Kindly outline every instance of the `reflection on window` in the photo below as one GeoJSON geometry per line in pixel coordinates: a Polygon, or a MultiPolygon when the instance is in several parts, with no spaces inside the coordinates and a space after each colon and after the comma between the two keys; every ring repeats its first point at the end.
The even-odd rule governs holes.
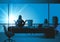
{"type": "MultiPolygon", "coordinates": [[[[1,13],[0,18],[0,23],[8,23],[8,19],[9,21],[9,23],[15,23],[17,20],[19,15],[22,15],[23,20],[33,20],[33,23],[43,23],[44,21],[44,19],[48,19],[48,4],[9,4],[9,6],[8,8],[8,4],[0,4],[0,15],[1,13]],[[9,12],[9,19],[8,16],[8,10],[9,12]],[[9,8],[9,10],[7,9],[9,8]]],[[[3,31],[2,27],[3,28],[1,25],[0,28],[1,26],[0,31],[3,31]]]]}
{"type": "Polygon", "coordinates": [[[5,23],[6,22],[5,19],[8,18],[8,4],[0,4],[0,23],[5,23]]]}
{"type": "Polygon", "coordinates": [[[50,23],[52,23],[52,18],[53,16],[57,16],[58,18],[58,23],[60,23],[60,4],[50,4],[50,23]]]}
{"type": "MultiPolygon", "coordinates": [[[[23,20],[29,20],[30,19],[33,20],[34,23],[43,23],[44,22],[44,19],[48,18],[48,4],[11,4],[9,5],[9,23],[14,23],[14,21],[16,21],[19,15],[22,15],[23,16],[23,20]],[[12,19],[11,18],[12,18],[12,19]]],[[[7,5],[4,6],[3,4],[4,8],[0,8],[3,9],[4,12],[6,12],[6,13],[3,14],[3,12],[1,13],[2,15],[1,15],[2,16],[1,19],[5,19],[6,21],[1,20],[0,22],[4,21],[3,22],[6,22],[7,23],[8,22],[8,15],[7,14],[8,12],[5,11],[8,10],[6,9],[7,8],[7,5]],[[7,15],[3,17],[4,14],[7,15]],[[6,8],[4,9],[4,8],[6,8]],[[6,10],[5,10],[6,9],[6,10]],[[3,17],[3,18],[2,17],[3,17]]],[[[1,6],[1,5],[0,5],[1,6]]]]}

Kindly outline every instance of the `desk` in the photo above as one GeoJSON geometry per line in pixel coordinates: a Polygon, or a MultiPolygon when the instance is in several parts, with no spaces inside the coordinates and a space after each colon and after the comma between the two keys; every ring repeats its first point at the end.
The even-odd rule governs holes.
{"type": "Polygon", "coordinates": [[[53,27],[45,28],[18,28],[12,27],[8,27],[8,31],[10,31],[16,33],[44,33],[46,37],[52,38],[50,37],[55,37],[55,32],[56,32],[54,28],[53,27]]]}
{"type": "Polygon", "coordinates": [[[29,27],[22,28],[18,28],[12,27],[8,27],[8,31],[11,31],[15,33],[43,33],[44,32],[44,28],[38,28],[40,29],[36,28],[27,28],[29,27]]]}

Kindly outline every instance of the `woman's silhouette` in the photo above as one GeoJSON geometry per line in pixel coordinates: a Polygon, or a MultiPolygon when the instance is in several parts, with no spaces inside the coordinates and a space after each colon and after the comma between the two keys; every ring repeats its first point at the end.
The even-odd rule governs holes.
{"type": "Polygon", "coordinates": [[[20,14],[19,17],[15,24],[16,24],[16,27],[21,28],[23,27],[25,23],[23,19],[22,21],[22,16],[20,14]]]}

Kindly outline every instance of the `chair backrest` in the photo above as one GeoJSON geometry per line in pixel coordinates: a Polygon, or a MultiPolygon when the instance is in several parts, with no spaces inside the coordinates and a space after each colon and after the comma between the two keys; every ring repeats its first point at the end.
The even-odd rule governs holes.
{"type": "Polygon", "coordinates": [[[5,26],[3,26],[4,27],[4,31],[6,34],[7,31],[5,26]]]}

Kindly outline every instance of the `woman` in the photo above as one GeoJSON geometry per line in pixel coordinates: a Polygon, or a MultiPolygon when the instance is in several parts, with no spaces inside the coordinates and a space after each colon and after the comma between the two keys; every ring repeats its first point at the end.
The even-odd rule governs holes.
{"type": "Polygon", "coordinates": [[[22,16],[20,14],[19,17],[15,24],[16,24],[16,27],[21,28],[23,27],[25,23],[23,19],[22,21],[22,16]]]}

